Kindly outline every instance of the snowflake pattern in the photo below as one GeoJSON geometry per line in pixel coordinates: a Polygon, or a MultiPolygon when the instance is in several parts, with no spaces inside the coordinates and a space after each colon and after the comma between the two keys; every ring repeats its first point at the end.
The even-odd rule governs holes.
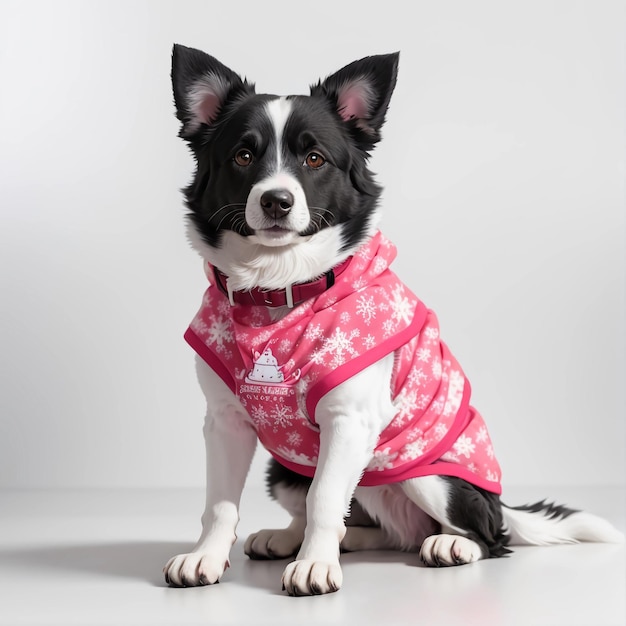
{"type": "Polygon", "coordinates": [[[356,313],[362,317],[365,324],[369,326],[376,317],[376,306],[374,296],[363,295],[357,300],[356,313]]]}
{"type": "Polygon", "coordinates": [[[399,457],[403,460],[414,460],[423,455],[425,449],[427,445],[427,441],[421,438],[406,444],[402,449],[399,457]]]}
{"type": "Polygon", "coordinates": [[[292,406],[275,404],[270,413],[270,419],[273,425],[274,432],[277,432],[279,428],[287,428],[292,426],[292,420],[294,419],[292,406]]]}
{"type": "Polygon", "coordinates": [[[322,347],[311,354],[311,361],[319,365],[326,362],[327,357],[331,357],[329,363],[331,368],[334,369],[346,363],[350,357],[354,358],[360,354],[353,344],[354,339],[360,335],[359,329],[354,329],[348,332],[344,331],[337,327],[330,336],[326,337],[323,341],[322,347]]]}
{"type": "Polygon", "coordinates": [[[464,476],[473,477],[482,486],[500,482],[500,471],[484,421],[468,404],[466,379],[460,367],[440,338],[437,319],[388,268],[395,255],[394,246],[379,233],[357,251],[351,262],[328,291],[302,304],[277,321],[272,319],[265,307],[230,306],[227,299],[213,286],[206,292],[201,309],[189,327],[207,348],[209,366],[213,358],[225,365],[232,377],[231,385],[246,410],[262,444],[275,455],[294,466],[315,467],[319,453],[319,429],[314,422],[315,404],[309,405],[311,392],[331,374],[345,367],[350,368],[354,359],[367,366],[366,355],[421,319],[421,330],[395,352],[392,391],[395,415],[381,435],[364,474],[362,485],[373,476],[385,476],[388,470],[394,470],[394,481],[400,475],[410,477],[411,469],[436,460],[441,464],[452,463],[464,467],[464,476]],[[271,377],[269,385],[249,376],[256,355],[266,352],[277,359],[275,369],[283,375],[271,377]]]}
{"type": "Polygon", "coordinates": [[[398,452],[391,452],[391,447],[387,447],[382,450],[375,450],[372,458],[367,467],[368,470],[373,471],[381,471],[392,468],[395,460],[398,456],[398,452]]]}
{"type": "Polygon", "coordinates": [[[300,433],[296,431],[291,431],[287,436],[287,440],[288,444],[296,448],[302,444],[303,439],[300,433]]]}
{"type": "Polygon", "coordinates": [[[456,442],[453,444],[453,448],[456,454],[459,456],[463,455],[465,458],[469,458],[473,454],[475,450],[475,445],[470,437],[464,435],[460,435],[456,442]]]}

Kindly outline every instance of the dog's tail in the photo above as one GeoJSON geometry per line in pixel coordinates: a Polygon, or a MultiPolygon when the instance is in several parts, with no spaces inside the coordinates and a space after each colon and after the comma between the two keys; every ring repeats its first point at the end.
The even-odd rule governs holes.
{"type": "Polygon", "coordinates": [[[510,545],[543,545],[586,542],[619,543],[624,542],[624,535],[606,520],[589,513],[550,503],[545,500],[534,504],[515,507],[502,506],[504,521],[504,530],[510,537],[510,545]]]}

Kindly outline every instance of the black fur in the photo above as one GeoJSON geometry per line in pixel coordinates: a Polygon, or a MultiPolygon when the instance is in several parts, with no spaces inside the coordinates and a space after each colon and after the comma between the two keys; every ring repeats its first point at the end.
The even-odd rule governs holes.
{"type": "Polygon", "coordinates": [[[287,488],[301,489],[308,490],[312,481],[312,479],[292,471],[287,468],[274,459],[270,459],[266,472],[266,484],[269,495],[276,500],[276,494],[275,490],[277,485],[281,485],[287,488]]]}
{"type": "Polygon", "coordinates": [[[562,505],[558,505],[554,503],[548,502],[544,499],[544,500],[531,504],[512,507],[503,504],[501,505],[513,510],[527,511],[533,513],[540,513],[549,519],[564,519],[573,514],[580,512],[580,510],[572,509],[562,505]]]}
{"type": "Polygon", "coordinates": [[[503,530],[503,518],[500,499],[496,494],[486,491],[459,478],[443,476],[449,487],[449,499],[447,507],[447,514],[451,524],[464,530],[467,537],[477,542],[481,547],[484,557],[500,557],[512,552],[506,547],[509,542],[509,537],[503,530]]]}

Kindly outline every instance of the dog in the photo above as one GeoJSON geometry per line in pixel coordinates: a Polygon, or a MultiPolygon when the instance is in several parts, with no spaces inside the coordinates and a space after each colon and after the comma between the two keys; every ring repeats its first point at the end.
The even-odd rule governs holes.
{"type": "Polygon", "coordinates": [[[229,565],[229,551],[235,541],[239,502],[258,439],[273,455],[266,475],[270,493],[293,517],[287,529],[259,531],[247,538],[243,551],[253,559],[295,558],[282,573],[283,590],[294,596],[332,593],[341,587],[340,551],[387,549],[416,551],[427,566],[454,566],[509,554],[511,545],[538,545],[584,541],[621,542],[624,535],[600,517],[547,502],[509,508],[501,502],[500,472],[485,422],[470,402],[470,385],[457,361],[440,338],[436,316],[390,270],[396,248],[379,232],[381,188],[368,168],[368,156],[379,140],[398,73],[399,53],[364,57],[311,86],[309,96],[256,95],[254,86],[207,53],[174,44],[171,75],[180,135],[188,144],[197,163],[193,179],[184,190],[190,242],[202,257],[210,285],[185,337],[197,354],[198,379],[206,398],[207,491],[202,534],[192,552],[172,557],[163,570],[170,586],[196,586],[217,583],[229,565]]]}

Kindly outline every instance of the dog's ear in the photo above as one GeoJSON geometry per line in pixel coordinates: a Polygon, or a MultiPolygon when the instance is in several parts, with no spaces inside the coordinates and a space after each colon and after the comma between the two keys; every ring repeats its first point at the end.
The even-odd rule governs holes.
{"type": "Polygon", "coordinates": [[[176,44],[173,46],[171,75],[177,118],[182,122],[180,137],[191,141],[203,127],[209,127],[215,121],[226,102],[254,93],[254,85],[249,83],[211,56],[199,50],[176,44]]]}
{"type": "Polygon", "coordinates": [[[359,141],[371,147],[380,139],[380,132],[397,78],[399,53],[370,56],[354,62],[348,65],[311,88],[311,95],[328,98],[341,118],[349,127],[359,141]]]}

